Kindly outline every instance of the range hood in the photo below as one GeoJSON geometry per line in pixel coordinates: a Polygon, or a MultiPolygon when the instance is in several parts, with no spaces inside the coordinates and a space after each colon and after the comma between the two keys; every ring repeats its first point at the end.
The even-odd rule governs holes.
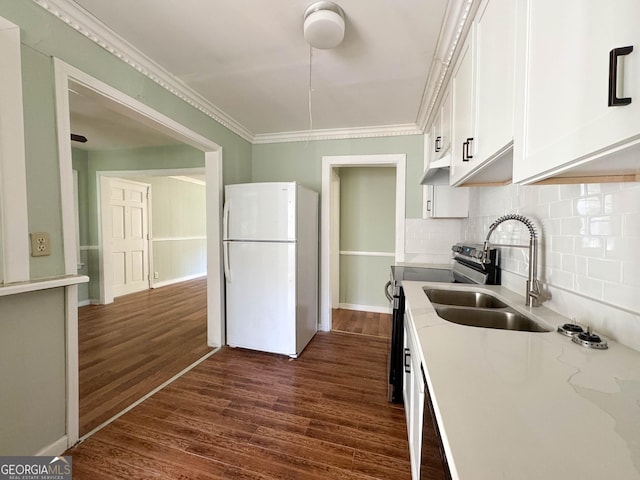
{"type": "Polygon", "coordinates": [[[449,172],[451,157],[449,152],[448,152],[437,160],[430,162],[421,179],[420,184],[423,185],[450,185],[450,177],[449,172]]]}

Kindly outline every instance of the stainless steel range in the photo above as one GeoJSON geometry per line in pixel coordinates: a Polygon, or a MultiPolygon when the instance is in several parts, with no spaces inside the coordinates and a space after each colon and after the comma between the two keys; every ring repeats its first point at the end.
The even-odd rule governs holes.
{"type": "Polygon", "coordinates": [[[392,333],[388,361],[389,382],[388,401],[395,403],[402,403],[403,361],[402,357],[403,347],[403,331],[405,303],[404,293],[401,286],[402,281],[413,281],[455,283],[489,284],[494,285],[500,284],[500,271],[497,265],[497,249],[491,248],[488,252],[488,261],[483,262],[483,244],[472,244],[458,243],[452,246],[452,255],[454,262],[452,267],[440,267],[391,266],[391,278],[385,287],[385,293],[389,301],[393,303],[392,333]]]}

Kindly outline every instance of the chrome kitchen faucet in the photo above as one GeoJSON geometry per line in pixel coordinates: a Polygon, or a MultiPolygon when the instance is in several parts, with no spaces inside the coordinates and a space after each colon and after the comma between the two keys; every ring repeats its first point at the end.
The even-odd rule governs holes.
{"type": "Polygon", "coordinates": [[[540,284],[537,278],[537,258],[538,254],[537,235],[533,222],[524,216],[516,214],[507,214],[494,221],[489,227],[489,231],[483,244],[482,263],[489,263],[488,254],[490,245],[518,248],[528,248],[529,252],[529,256],[528,277],[526,285],[526,305],[530,307],[538,307],[541,303],[541,289],[540,284]],[[529,245],[507,244],[490,244],[489,239],[496,228],[502,223],[509,220],[521,221],[528,229],[530,234],[530,240],[529,245]]]}

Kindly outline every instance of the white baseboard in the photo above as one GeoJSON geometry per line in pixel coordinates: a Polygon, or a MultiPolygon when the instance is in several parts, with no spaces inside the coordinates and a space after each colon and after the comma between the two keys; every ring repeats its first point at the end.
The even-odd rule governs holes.
{"type": "Polygon", "coordinates": [[[78,303],[78,307],[86,306],[91,305],[101,305],[100,300],[98,299],[86,299],[88,300],[79,301],[78,303]]]}
{"type": "Polygon", "coordinates": [[[206,272],[200,273],[179,278],[164,281],[155,283],[152,286],[152,288],[158,288],[178,283],[199,278],[208,276],[206,272]]]}
{"type": "Polygon", "coordinates": [[[57,456],[62,454],[68,447],[68,439],[67,434],[51,444],[45,447],[36,453],[35,456],[57,456]]]}
{"type": "Polygon", "coordinates": [[[389,307],[385,307],[364,305],[353,304],[343,303],[339,303],[338,308],[350,310],[355,310],[368,312],[379,313],[391,314],[393,310],[389,307]]]}

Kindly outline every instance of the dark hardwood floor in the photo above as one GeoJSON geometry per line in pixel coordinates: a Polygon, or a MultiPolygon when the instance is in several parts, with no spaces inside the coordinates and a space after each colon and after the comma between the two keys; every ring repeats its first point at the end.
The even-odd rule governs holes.
{"type": "Polygon", "coordinates": [[[379,479],[402,480],[410,478],[406,429],[403,408],[387,403],[386,361],[388,342],[385,338],[332,332],[317,334],[298,359],[240,349],[224,348],[148,399],[65,454],[73,457],[73,479],[146,479],[367,480],[379,479]]]}
{"type": "Polygon", "coordinates": [[[391,324],[392,316],[388,314],[358,311],[343,309],[332,309],[332,330],[348,333],[355,333],[385,338],[390,338],[391,332],[391,324]]]}
{"type": "Polygon", "coordinates": [[[116,298],[114,303],[107,305],[92,305],[79,308],[79,378],[80,400],[80,436],[86,434],[148,393],[212,350],[206,344],[206,277],[156,289],[136,293],[116,298]]]}

